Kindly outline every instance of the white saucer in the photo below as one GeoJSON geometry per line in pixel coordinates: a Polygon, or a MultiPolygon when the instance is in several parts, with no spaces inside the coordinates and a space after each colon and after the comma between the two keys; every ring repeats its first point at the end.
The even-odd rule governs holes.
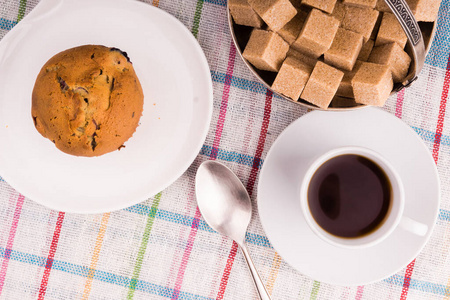
{"type": "Polygon", "coordinates": [[[125,208],[145,200],[164,189],[184,173],[198,154],[206,137],[211,119],[213,97],[210,70],[204,54],[196,39],[180,21],[162,10],[138,1],[124,0],[41,0],[33,10],[0,41],[0,175],[18,191],[33,200],[53,209],[73,213],[99,213],[125,208]],[[144,110],[137,130],[125,144],[126,148],[93,158],[70,156],[58,150],[51,141],[42,137],[34,127],[31,115],[31,95],[35,80],[41,68],[47,60],[60,51],[85,44],[97,44],[118,48],[128,53],[144,90],[144,110]]]}
{"type": "Polygon", "coordinates": [[[401,270],[417,256],[430,237],[438,215],[440,196],[440,185],[437,170],[433,159],[429,151],[415,132],[395,116],[376,108],[367,108],[362,110],[346,112],[327,112],[317,111],[306,114],[286,128],[274,143],[266,157],[260,176],[258,187],[258,208],[263,227],[270,241],[278,253],[292,266],[300,272],[316,280],[331,284],[351,286],[368,284],[385,278],[401,270]],[[425,236],[417,236],[398,227],[388,238],[373,247],[364,249],[345,249],[334,246],[324,241],[312,232],[303,218],[299,201],[299,170],[307,158],[340,146],[363,146],[376,151],[390,161],[401,177],[405,190],[405,215],[427,225],[429,229],[425,236]]]}

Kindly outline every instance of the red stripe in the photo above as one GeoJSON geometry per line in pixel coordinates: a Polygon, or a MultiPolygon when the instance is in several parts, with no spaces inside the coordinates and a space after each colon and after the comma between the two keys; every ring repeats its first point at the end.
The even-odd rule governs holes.
{"type": "Polygon", "coordinates": [[[210,157],[214,160],[217,158],[221,137],[225,121],[228,103],[230,87],[231,87],[231,81],[234,69],[236,53],[236,49],[232,43],[229,52],[229,58],[227,70],[225,78],[221,104],[218,121],[217,121],[215,138],[213,144],[210,157]]]}
{"type": "Polygon", "coordinates": [[[54,256],[56,251],[61,230],[65,214],[66,213],[60,212],[59,212],[51,244],[48,256],[46,262],[45,268],[40,287],[39,292],[38,300],[40,300],[44,299],[51,270],[54,256]]]}
{"type": "MultiPolygon", "coordinates": [[[[236,49],[232,43],[230,46],[227,70],[225,78],[223,91],[220,111],[216,127],[216,131],[210,157],[214,161],[217,157],[219,148],[227,111],[231,81],[233,75],[236,53],[236,49]]],[[[188,244],[183,255],[181,266],[178,272],[174,290],[171,299],[176,300],[178,299],[184,276],[185,271],[196,235],[198,227],[198,223],[201,215],[198,206],[196,212],[188,240],[188,244]]]]}
{"type": "Polygon", "coordinates": [[[409,264],[408,265],[405,274],[405,276],[402,291],[400,299],[402,300],[406,300],[407,298],[408,293],[411,279],[414,268],[415,263],[415,259],[409,264]]]}
{"type": "Polygon", "coordinates": [[[450,82],[450,57],[449,55],[447,66],[444,82],[439,111],[438,120],[436,131],[434,144],[433,149],[433,158],[437,164],[440,145],[442,134],[444,120],[448,95],[450,82]]]}
{"type": "Polygon", "coordinates": [[[171,299],[173,300],[177,300],[179,296],[182,285],[185,272],[188,262],[193,246],[196,234],[197,234],[199,223],[201,216],[201,214],[197,206],[195,216],[191,225],[191,231],[188,238],[187,245],[184,252],[180,268],[178,272],[174,289],[171,299]]]}
{"type": "MultiPolygon", "coordinates": [[[[440,146],[443,128],[446,109],[446,105],[449,91],[450,81],[450,56],[449,54],[447,65],[445,77],[443,86],[443,90],[441,96],[438,119],[436,129],[435,138],[434,142],[432,155],[434,160],[436,164],[438,163],[439,153],[440,146]]],[[[406,300],[407,298],[409,288],[412,274],[414,269],[415,260],[413,260],[407,267],[404,280],[402,292],[400,299],[402,300],[406,300]]]]}
{"type": "Polygon", "coordinates": [[[267,134],[267,132],[270,120],[271,109],[272,99],[273,93],[269,90],[267,90],[266,95],[265,107],[264,112],[263,122],[262,122],[260,134],[256,151],[254,158],[253,165],[250,176],[247,186],[247,190],[250,196],[252,196],[254,186],[259,168],[261,157],[263,152],[267,134]]]}
{"type": "Polygon", "coordinates": [[[20,194],[19,195],[16,205],[15,210],[13,217],[13,221],[10,230],[5,251],[4,258],[1,266],[0,273],[0,295],[1,295],[3,288],[10,258],[11,251],[13,246],[17,228],[20,217],[21,212],[24,201],[24,196],[20,194]]]}
{"type": "Polygon", "coordinates": [[[397,97],[396,108],[395,116],[399,118],[402,118],[402,113],[403,103],[404,99],[405,89],[403,89],[397,93],[397,97]]]}
{"type": "Polygon", "coordinates": [[[357,287],[357,291],[356,295],[355,300],[361,300],[364,292],[364,286],[359,286],[357,287]]]}
{"type": "MultiPolygon", "coordinates": [[[[270,120],[271,109],[272,99],[272,92],[267,89],[263,121],[261,127],[259,139],[253,164],[249,179],[246,187],[248,192],[250,196],[252,196],[253,190],[255,184],[256,178],[259,168],[258,168],[264,148],[268,128],[270,120]]],[[[231,250],[229,254],[226,266],[224,272],[222,276],[220,285],[216,300],[222,300],[227,286],[229,277],[235,258],[237,251],[238,246],[234,241],[231,250]]]]}
{"type": "Polygon", "coordinates": [[[223,300],[224,295],[228,281],[234,261],[237,251],[238,247],[237,243],[233,241],[232,247],[229,254],[224,272],[223,273],[220,286],[219,291],[216,298],[218,300],[223,300]]]}

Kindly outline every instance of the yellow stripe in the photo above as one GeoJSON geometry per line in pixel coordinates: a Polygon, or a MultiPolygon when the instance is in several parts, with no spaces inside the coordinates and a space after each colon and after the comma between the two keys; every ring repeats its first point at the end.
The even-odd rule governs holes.
{"type": "Polygon", "coordinates": [[[153,1],[152,5],[156,7],[160,6],[159,5],[159,0],[153,0],[153,1]]]}
{"type": "Polygon", "coordinates": [[[105,213],[102,217],[101,223],[97,237],[92,257],[90,266],[89,271],[85,285],[83,294],[82,299],[84,300],[88,299],[89,295],[91,291],[92,283],[99,257],[100,252],[102,245],[103,240],[106,230],[110,215],[110,213],[105,213]]]}
{"type": "Polygon", "coordinates": [[[269,294],[273,294],[272,293],[276,279],[277,278],[281,263],[281,257],[275,251],[275,253],[269,276],[269,278],[266,285],[267,290],[269,294]]]}

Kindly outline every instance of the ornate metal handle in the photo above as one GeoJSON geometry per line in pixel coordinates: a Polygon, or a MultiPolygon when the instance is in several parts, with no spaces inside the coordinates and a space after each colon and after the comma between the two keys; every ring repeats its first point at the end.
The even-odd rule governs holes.
{"type": "Polygon", "coordinates": [[[413,66],[413,70],[402,83],[403,87],[409,86],[412,82],[416,80],[418,75],[422,69],[425,61],[425,54],[426,56],[425,46],[421,30],[414,16],[405,0],[385,0],[385,3],[389,6],[393,13],[396,17],[401,25],[410,43],[412,50],[414,64],[413,66]]]}

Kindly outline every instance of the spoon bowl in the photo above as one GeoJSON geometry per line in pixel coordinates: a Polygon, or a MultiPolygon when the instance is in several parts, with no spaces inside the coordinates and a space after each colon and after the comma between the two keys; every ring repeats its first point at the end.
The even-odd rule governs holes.
{"type": "Polygon", "coordinates": [[[224,165],[214,161],[205,161],[198,169],[196,179],[196,193],[199,209],[207,223],[215,230],[223,235],[230,237],[240,245],[244,244],[246,231],[251,219],[252,209],[250,198],[244,186],[234,173],[224,165]]]}

